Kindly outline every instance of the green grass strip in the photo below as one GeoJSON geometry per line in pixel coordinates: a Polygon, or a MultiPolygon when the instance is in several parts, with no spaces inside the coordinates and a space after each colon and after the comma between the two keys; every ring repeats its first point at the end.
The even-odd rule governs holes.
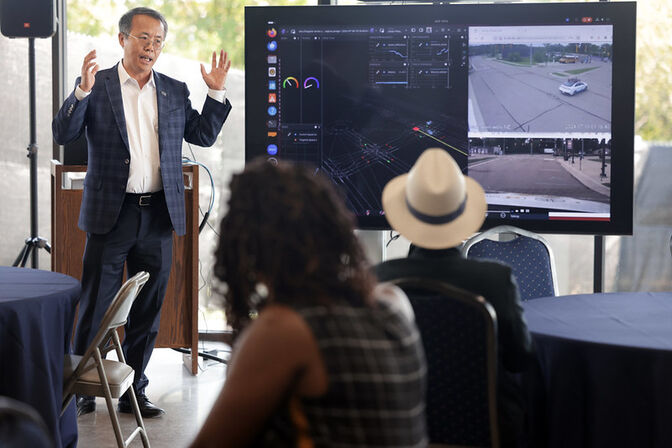
{"type": "Polygon", "coordinates": [[[570,70],[566,70],[565,72],[569,74],[575,75],[587,72],[598,68],[600,67],[587,67],[589,68],[585,68],[570,70]]]}

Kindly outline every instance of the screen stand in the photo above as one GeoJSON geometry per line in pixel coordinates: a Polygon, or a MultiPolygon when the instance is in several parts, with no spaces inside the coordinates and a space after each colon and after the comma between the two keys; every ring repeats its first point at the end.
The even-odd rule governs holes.
{"type": "Polygon", "coordinates": [[[369,230],[355,230],[355,233],[363,247],[368,260],[373,265],[380,263],[386,259],[385,235],[385,231],[369,230]]]}
{"type": "Polygon", "coordinates": [[[598,293],[603,292],[604,268],[604,235],[595,235],[594,238],[594,293],[598,293]]]}

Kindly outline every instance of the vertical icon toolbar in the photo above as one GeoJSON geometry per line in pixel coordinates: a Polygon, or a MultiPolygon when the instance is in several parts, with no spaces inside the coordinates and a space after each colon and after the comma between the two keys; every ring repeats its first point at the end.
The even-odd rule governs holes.
{"type": "Polygon", "coordinates": [[[267,40],[266,44],[266,48],[269,53],[266,54],[266,59],[268,74],[268,87],[267,102],[267,142],[266,151],[269,157],[268,161],[277,164],[277,160],[275,157],[279,151],[277,139],[279,123],[279,111],[276,105],[278,102],[277,83],[279,72],[279,56],[275,53],[278,48],[278,42],[274,39],[279,35],[275,27],[269,27],[266,31],[267,40]]]}

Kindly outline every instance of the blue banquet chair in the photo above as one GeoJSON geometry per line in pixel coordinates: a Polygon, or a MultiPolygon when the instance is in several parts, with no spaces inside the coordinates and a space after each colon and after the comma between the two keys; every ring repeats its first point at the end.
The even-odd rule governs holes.
{"type": "Polygon", "coordinates": [[[557,278],[553,253],[547,241],[539,235],[513,226],[498,226],[476,235],[467,240],[462,247],[462,252],[465,257],[473,259],[487,259],[501,262],[511,267],[519,289],[520,296],[522,301],[543,297],[558,296],[557,278]],[[501,240],[489,239],[507,234],[513,236],[513,239],[501,240]]]}
{"type": "Polygon", "coordinates": [[[497,364],[496,316],[493,307],[481,297],[438,280],[408,277],[391,281],[407,294],[415,315],[415,321],[421,336],[427,362],[426,414],[430,446],[479,447],[499,448],[496,388],[497,364]]]}

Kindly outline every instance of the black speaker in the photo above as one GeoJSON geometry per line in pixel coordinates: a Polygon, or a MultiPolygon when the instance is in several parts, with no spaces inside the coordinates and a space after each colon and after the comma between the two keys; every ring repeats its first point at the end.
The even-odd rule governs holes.
{"type": "Polygon", "coordinates": [[[52,36],[56,31],[57,22],[56,19],[56,0],[0,0],[0,21],[1,25],[0,29],[2,34],[11,38],[21,37],[26,38],[47,38],[52,36]]]}

